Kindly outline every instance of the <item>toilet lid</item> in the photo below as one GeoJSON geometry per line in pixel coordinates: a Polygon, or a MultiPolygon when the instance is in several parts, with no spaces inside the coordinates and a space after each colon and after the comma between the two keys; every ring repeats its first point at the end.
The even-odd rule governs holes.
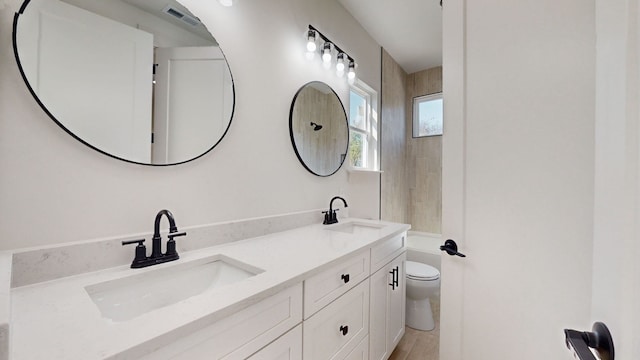
{"type": "Polygon", "coordinates": [[[408,278],[419,280],[435,280],[439,278],[440,272],[435,268],[429,265],[421,263],[410,261],[406,261],[406,273],[408,278]]]}

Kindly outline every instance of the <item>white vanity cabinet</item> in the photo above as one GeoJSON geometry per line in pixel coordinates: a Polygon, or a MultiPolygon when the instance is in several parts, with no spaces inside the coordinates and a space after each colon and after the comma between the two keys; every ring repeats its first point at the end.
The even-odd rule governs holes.
{"type": "Polygon", "coordinates": [[[402,253],[373,274],[370,279],[371,298],[370,305],[370,342],[369,355],[371,360],[387,360],[405,332],[405,301],[406,297],[405,274],[406,253],[402,253]]]}
{"type": "Polygon", "coordinates": [[[369,281],[364,281],[303,322],[303,359],[310,360],[343,359],[347,357],[368,334],[369,326],[369,281]]]}
{"type": "Polygon", "coordinates": [[[211,359],[241,360],[246,359],[302,321],[302,284],[297,284],[280,292],[193,333],[179,339],[143,357],[138,358],[146,360],[173,360],[182,359],[186,360],[211,359]]]}
{"type": "Polygon", "coordinates": [[[344,359],[350,356],[367,337],[369,325],[369,286],[368,279],[370,272],[370,250],[366,249],[339,262],[326,270],[307,279],[304,282],[303,358],[307,360],[344,359]]]}
{"type": "Polygon", "coordinates": [[[371,250],[371,272],[370,283],[371,291],[370,314],[370,336],[369,359],[374,360],[385,360],[389,357],[403,335],[405,330],[405,301],[406,297],[405,276],[406,250],[406,233],[401,233],[374,246],[371,250]]]}
{"type": "Polygon", "coordinates": [[[302,325],[300,324],[255,354],[248,358],[248,360],[302,360],[302,325]]]}

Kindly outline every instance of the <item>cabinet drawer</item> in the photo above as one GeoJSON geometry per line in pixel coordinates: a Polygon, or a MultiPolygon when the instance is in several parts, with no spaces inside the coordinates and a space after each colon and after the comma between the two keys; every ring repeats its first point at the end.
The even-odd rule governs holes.
{"type": "Polygon", "coordinates": [[[371,250],[371,272],[372,274],[400,254],[406,249],[406,232],[405,232],[386,240],[375,246],[371,250]]]}
{"type": "MultiPolygon", "coordinates": [[[[300,324],[278,339],[252,356],[247,359],[249,360],[302,360],[302,325],[300,324]]],[[[361,360],[359,359],[352,359],[355,360],[361,360]]]]}
{"type": "Polygon", "coordinates": [[[274,295],[218,321],[207,327],[177,340],[170,344],[144,357],[144,359],[182,359],[186,360],[209,359],[245,359],[302,321],[302,284],[297,284],[274,295]]]}
{"type": "Polygon", "coordinates": [[[343,261],[337,265],[304,281],[304,318],[306,319],[350,289],[369,276],[369,251],[364,251],[343,261]]]}
{"type": "Polygon", "coordinates": [[[310,360],[344,359],[367,336],[369,324],[369,281],[364,281],[315,314],[303,323],[303,359],[310,360]]]}
{"type": "Polygon", "coordinates": [[[357,346],[354,350],[345,357],[344,360],[369,360],[369,336],[366,336],[357,346]]]}

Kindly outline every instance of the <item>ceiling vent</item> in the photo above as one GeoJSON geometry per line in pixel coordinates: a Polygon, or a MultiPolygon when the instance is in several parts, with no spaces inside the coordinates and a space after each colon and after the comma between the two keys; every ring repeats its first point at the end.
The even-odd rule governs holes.
{"type": "Polygon", "coordinates": [[[197,26],[201,23],[198,19],[186,14],[170,5],[167,5],[163,10],[163,12],[181,21],[190,25],[191,26],[197,26]]]}

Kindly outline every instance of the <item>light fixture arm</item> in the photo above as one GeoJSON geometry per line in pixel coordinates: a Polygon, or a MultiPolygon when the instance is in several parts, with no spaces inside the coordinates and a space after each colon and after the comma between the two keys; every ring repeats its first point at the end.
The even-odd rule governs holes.
{"type": "Polygon", "coordinates": [[[343,53],[346,57],[349,60],[344,62],[348,63],[349,61],[353,61],[355,64],[355,59],[346,52],[341,48],[333,41],[323,34],[312,25],[309,24],[308,29],[315,32],[316,36],[320,37],[325,43],[329,43],[333,44],[333,48],[337,51],[338,54],[343,53]]]}

